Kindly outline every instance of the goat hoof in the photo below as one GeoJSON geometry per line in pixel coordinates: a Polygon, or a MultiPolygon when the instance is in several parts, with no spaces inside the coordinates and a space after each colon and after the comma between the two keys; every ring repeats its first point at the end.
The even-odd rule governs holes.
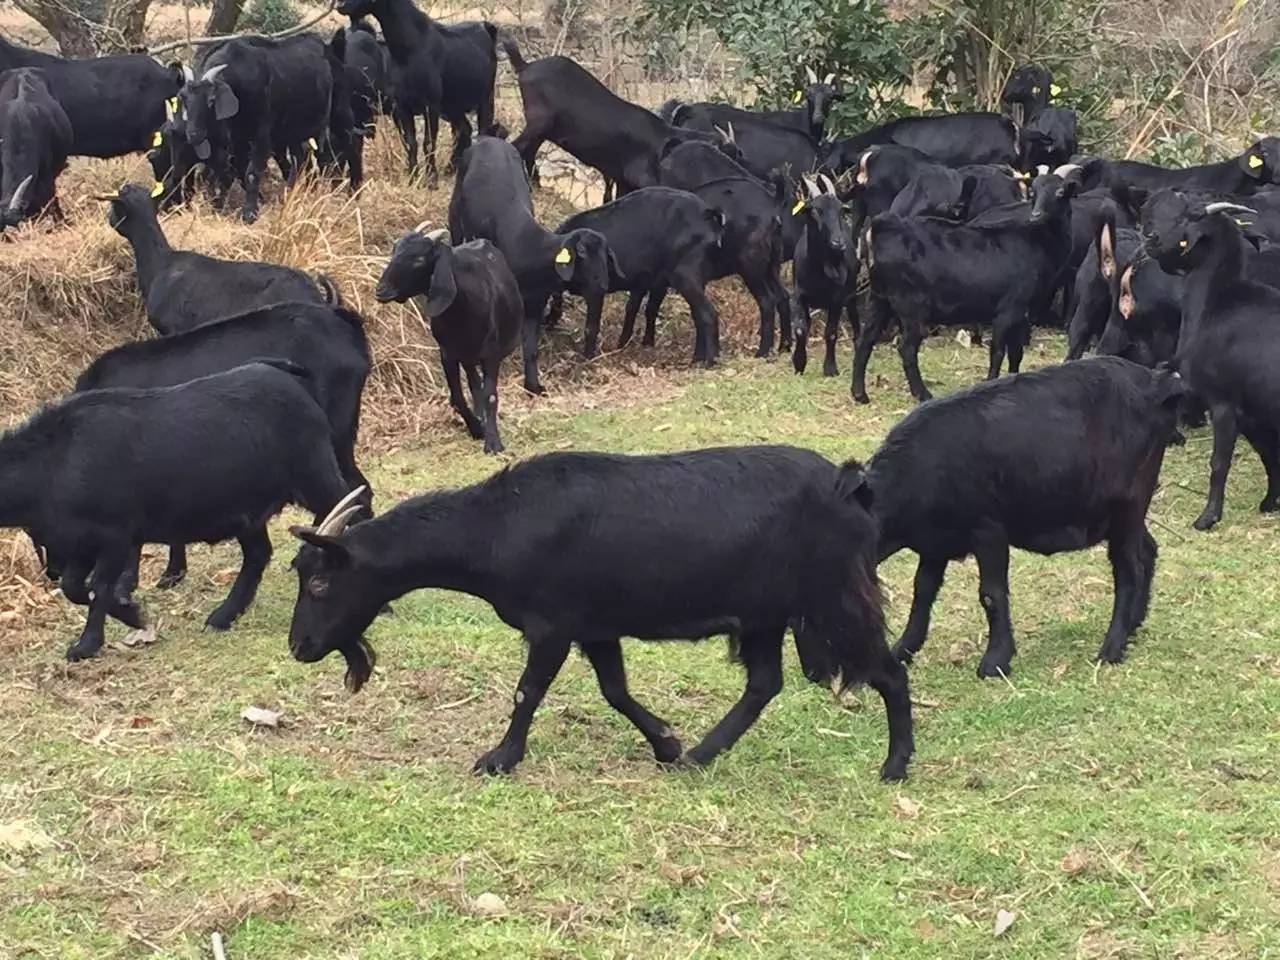
{"type": "Polygon", "coordinates": [[[1221,514],[1206,510],[1193,524],[1195,530],[1202,532],[1206,532],[1212,529],[1221,519],[1221,514]]]}
{"type": "Polygon", "coordinates": [[[487,455],[495,455],[503,453],[505,449],[504,445],[499,441],[495,441],[492,443],[486,443],[484,447],[484,453],[487,455]]]}
{"type": "Polygon", "coordinates": [[[484,440],[484,431],[482,426],[469,424],[467,428],[472,439],[477,440],[484,440]]]}
{"type": "Polygon", "coordinates": [[[664,738],[653,745],[655,760],[662,765],[670,765],[678,763],[684,752],[680,740],[672,736],[664,738]]]}
{"type": "Polygon", "coordinates": [[[838,376],[839,372],[837,365],[833,362],[824,364],[823,373],[824,377],[833,377],[838,376]]]}
{"type": "Polygon", "coordinates": [[[116,605],[111,611],[112,617],[121,623],[135,630],[145,629],[146,625],[145,617],[141,608],[133,602],[124,602],[116,605]]]}
{"type": "Polygon", "coordinates": [[[1269,495],[1260,503],[1259,510],[1262,513],[1266,513],[1277,512],[1280,508],[1280,497],[1269,495]]]}
{"type": "Polygon", "coordinates": [[[245,224],[254,224],[259,218],[259,213],[255,210],[247,210],[242,213],[242,219],[245,224]]]}
{"type": "Polygon", "coordinates": [[[583,358],[586,360],[591,360],[597,358],[600,354],[599,346],[590,346],[588,347],[584,347],[583,352],[583,358]]]}
{"type": "Polygon", "coordinates": [[[655,338],[646,336],[642,339],[641,343],[641,347],[652,348],[657,344],[655,338]]]}
{"type": "Polygon", "coordinates": [[[993,679],[1010,676],[1012,672],[1011,665],[1008,659],[1001,661],[997,659],[984,657],[979,666],[977,671],[979,679],[993,679]]]}
{"type": "Polygon", "coordinates": [[[546,389],[539,383],[530,383],[526,381],[523,388],[529,393],[536,396],[542,396],[546,394],[546,389]]]}
{"type": "Polygon", "coordinates": [[[225,632],[230,630],[235,621],[236,617],[230,614],[224,614],[216,611],[207,618],[204,627],[205,631],[221,632],[225,632]]]}
{"type": "Polygon", "coordinates": [[[855,403],[864,405],[868,405],[870,402],[868,395],[864,392],[859,392],[855,391],[852,395],[855,403]]]}
{"type": "Polygon", "coordinates": [[[473,767],[473,773],[488,775],[507,774],[512,772],[522,759],[522,755],[509,748],[500,746],[482,755],[475,763],[473,767]]]}
{"type": "Polygon", "coordinates": [[[754,355],[756,359],[767,359],[771,357],[773,351],[772,351],[771,347],[761,345],[757,350],[754,355]]]}
{"type": "Polygon", "coordinates": [[[1097,659],[1101,662],[1117,665],[1124,661],[1126,654],[1126,648],[1124,645],[1114,646],[1106,642],[1099,652],[1097,659]]]}
{"type": "Polygon", "coordinates": [[[169,590],[177,587],[185,580],[186,572],[183,571],[175,573],[166,573],[161,576],[156,584],[156,588],[162,590],[169,590]]]}
{"type": "Polygon", "coordinates": [[[882,767],[880,774],[881,780],[886,783],[903,781],[907,779],[908,757],[890,757],[882,767]]]}
{"type": "Polygon", "coordinates": [[[101,650],[102,641],[88,642],[82,639],[68,649],[66,653],[67,662],[79,662],[97,657],[101,650]]]}
{"type": "Polygon", "coordinates": [[[914,657],[914,651],[908,648],[901,642],[898,642],[892,649],[892,654],[897,661],[905,666],[912,664],[914,657]]]}
{"type": "Polygon", "coordinates": [[[395,616],[395,611],[391,604],[384,604],[377,615],[382,616],[395,616]]]}

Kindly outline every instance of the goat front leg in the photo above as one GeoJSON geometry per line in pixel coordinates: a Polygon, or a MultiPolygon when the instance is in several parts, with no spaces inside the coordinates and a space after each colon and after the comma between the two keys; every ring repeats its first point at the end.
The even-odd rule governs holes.
{"type": "Polygon", "coordinates": [[[1008,540],[1002,531],[990,530],[979,535],[974,550],[978,562],[980,583],[980,601],[986,614],[989,629],[987,649],[978,668],[978,677],[993,678],[1011,673],[1011,659],[1016,654],[1011,619],[1008,577],[1009,553],[1008,540]]]}
{"type": "MultiPolygon", "coordinates": [[[[114,595],[116,585],[132,557],[132,546],[126,543],[110,545],[99,552],[90,582],[87,599],[89,608],[86,624],[78,640],[67,650],[67,661],[74,662],[97,656],[103,646],[105,635],[105,621],[108,613],[122,610],[114,595]]],[[[138,615],[136,626],[141,626],[140,613],[138,615]]]]}
{"type": "Polygon", "coordinates": [[[241,568],[228,596],[208,617],[205,625],[208,630],[227,631],[252,603],[272,554],[272,547],[266,529],[262,528],[245,534],[238,539],[243,555],[241,568]]]}
{"type": "Polygon", "coordinates": [[[265,123],[259,127],[250,146],[249,158],[245,176],[245,198],[241,217],[245,223],[255,223],[259,216],[261,187],[271,150],[269,126],[265,123]]]}
{"type": "Polygon", "coordinates": [[[535,395],[542,395],[546,392],[540,381],[538,362],[540,328],[543,312],[544,302],[534,303],[526,302],[523,326],[522,347],[525,391],[535,395]]]}
{"type": "Polygon", "coordinates": [[[528,647],[527,663],[514,696],[514,707],[510,724],[506,733],[498,745],[477,759],[473,770],[478,773],[494,774],[512,772],[525,756],[528,732],[535,712],[566,659],[571,645],[569,639],[549,631],[539,635],[525,634],[528,647]]]}
{"type": "Polygon", "coordinates": [[[792,307],[792,313],[794,328],[794,348],[792,358],[793,368],[797,374],[803,374],[807,367],[807,350],[811,316],[807,304],[798,292],[793,298],[792,307]]]}
{"type": "Polygon", "coordinates": [[[631,721],[651,745],[657,762],[665,764],[676,762],[683,752],[682,745],[667,722],[649,712],[633,698],[628,688],[621,644],[615,639],[581,644],[581,649],[593,667],[603,696],[613,709],[631,721]]]}
{"type": "Polygon", "coordinates": [[[845,306],[844,300],[838,296],[826,310],[826,322],[824,334],[825,344],[825,352],[823,370],[824,377],[835,377],[839,374],[836,352],[838,341],[841,316],[845,306]]]}
{"type": "MultiPolygon", "coordinates": [[[[68,564],[61,576],[59,584],[64,596],[73,603],[82,606],[90,606],[94,593],[86,582],[92,572],[92,563],[73,562],[68,564]]],[[[114,594],[107,613],[114,619],[134,629],[139,629],[145,626],[145,617],[141,609],[131,598],[122,603],[114,594]]]]}
{"type": "Polygon", "coordinates": [[[1222,519],[1226,485],[1239,432],[1238,418],[1234,407],[1227,403],[1218,403],[1210,409],[1214,438],[1208,499],[1203,511],[1194,524],[1195,530],[1208,531],[1222,519]]]}
{"type": "Polygon", "coordinates": [[[901,663],[910,663],[927,640],[932,607],[943,583],[948,562],[946,558],[927,557],[922,555],[919,559],[914,581],[913,596],[907,625],[893,653],[901,663]]]}
{"type": "Polygon", "coordinates": [[[781,691],[783,684],[781,654],[785,625],[762,628],[758,626],[743,631],[740,643],[740,653],[747,672],[746,688],[741,698],[699,744],[685,754],[681,761],[686,765],[703,766],[709,764],[721,753],[730,748],[755,721],[768,703],[781,691]]]}

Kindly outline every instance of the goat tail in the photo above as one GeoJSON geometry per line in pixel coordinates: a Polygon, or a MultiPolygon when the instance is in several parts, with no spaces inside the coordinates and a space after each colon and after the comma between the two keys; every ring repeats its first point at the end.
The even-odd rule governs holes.
{"type": "Polygon", "coordinates": [[[507,31],[500,31],[497,40],[504,51],[514,71],[518,76],[529,64],[523,56],[515,39],[507,31]]]}
{"type": "Polygon", "coordinates": [[[318,272],[312,277],[322,293],[324,304],[333,307],[343,307],[343,300],[339,290],[333,280],[326,274],[318,272]]]}

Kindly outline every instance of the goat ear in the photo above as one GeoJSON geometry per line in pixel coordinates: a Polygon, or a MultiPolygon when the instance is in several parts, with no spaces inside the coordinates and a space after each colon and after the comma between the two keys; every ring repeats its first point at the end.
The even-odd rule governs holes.
{"type": "Polygon", "coordinates": [[[1166,407],[1179,405],[1183,397],[1189,392],[1186,383],[1172,366],[1167,363],[1162,363],[1156,369],[1156,390],[1157,400],[1160,405],[1166,407]]]}
{"type": "Polygon", "coordinates": [[[606,249],[609,272],[612,279],[616,282],[620,283],[625,282],[627,278],[625,273],[621,269],[614,251],[610,248],[606,249]]]}
{"type": "Polygon", "coordinates": [[[233,117],[239,112],[239,100],[228,84],[221,81],[215,81],[215,98],[214,107],[216,119],[220,121],[233,117]]]}
{"type": "Polygon", "coordinates": [[[424,310],[429,318],[435,318],[444,313],[453,303],[457,295],[457,286],[454,274],[454,255],[450,248],[442,248],[437,257],[429,291],[425,298],[424,310]]]}
{"type": "Polygon", "coordinates": [[[337,538],[318,533],[314,527],[295,525],[289,527],[289,532],[299,540],[323,550],[327,559],[336,566],[346,566],[350,561],[350,555],[346,547],[341,544],[337,538]]]}
{"type": "Polygon", "coordinates": [[[869,512],[873,507],[874,497],[867,472],[863,464],[855,460],[849,460],[840,469],[837,481],[837,493],[844,500],[853,499],[869,512]]]}

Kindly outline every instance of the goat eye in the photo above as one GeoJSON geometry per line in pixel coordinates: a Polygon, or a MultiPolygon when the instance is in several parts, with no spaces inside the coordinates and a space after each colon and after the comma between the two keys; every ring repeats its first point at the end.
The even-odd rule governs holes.
{"type": "Polygon", "coordinates": [[[308,591],[312,597],[319,599],[327,596],[330,584],[328,577],[318,576],[314,576],[308,582],[308,591]]]}

